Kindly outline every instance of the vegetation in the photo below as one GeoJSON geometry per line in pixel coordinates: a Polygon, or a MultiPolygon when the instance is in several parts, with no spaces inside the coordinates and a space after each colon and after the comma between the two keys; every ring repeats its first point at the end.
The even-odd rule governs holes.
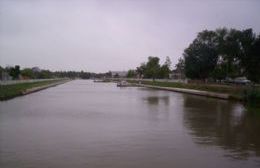
{"type": "MultiPolygon", "coordinates": [[[[242,76],[246,76],[250,80],[254,82],[260,82],[260,34],[258,37],[253,33],[252,29],[241,30],[221,28],[214,31],[205,30],[199,33],[194,41],[186,48],[184,52],[183,57],[180,61],[184,61],[184,68],[185,74],[188,78],[193,79],[197,79],[204,80],[210,78],[217,80],[222,80],[228,78],[232,78],[242,76]]],[[[180,65],[183,62],[179,62],[180,65]]]]}
{"type": "MultiPolygon", "coordinates": [[[[242,100],[244,93],[247,88],[247,86],[234,86],[224,85],[208,84],[202,83],[198,84],[194,83],[188,83],[170,82],[152,81],[142,81],[142,84],[152,85],[156,86],[167,87],[178,88],[191,89],[205,91],[209,91],[213,92],[220,93],[230,94],[232,98],[242,100]]],[[[132,82],[136,83],[138,82],[137,80],[135,81],[132,80],[128,82],[132,82]]]]}
{"type": "Polygon", "coordinates": [[[138,67],[136,69],[136,73],[141,77],[153,79],[153,80],[157,78],[161,79],[164,78],[169,78],[171,62],[169,57],[166,57],[166,60],[164,64],[162,65],[159,64],[160,59],[157,57],[150,56],[149,58],[148,56],[148,61],[147,63],[143,63],[138,67]]]}
{"type": "Polygon", "coordinates": [[[10,67],[2,68],[0,65],[0,79],[3,79],[2,72],[6,72],[7,74],[11,76],[12,79],[41,79],[60,78],[72,78],[72,79],[76,78],[87,79],[94,78],[98,78],[106,76],[107,77],[111,77],[111,72],[105,73],[94,73],[82,71],[58,71],[42,70],[37,67],[29,68],[25,68],[21,70],[19,65],[15,65],[14,67],[10,67]]]}
{"type": "Polygon", "coordinates": [[[14,77],[12,78],[14,79],[18,79],[20,74],[20,66],[18,65],[14,66],[16,67],[11,67],[9,71],[10,76],[14,77]]]}
{"type": "Polygon", "coordinates": [[[136,75],[136,71],[134,70],[128,70],[127,77],[128,78],[134,78],[136,75]]]}
{"type": "Polygon", "coordinates": [[[47,80],[49,81],[44,81],[29,83],[21,83],[9,85],[0,85],[0,100],[4,100],[12,98],[17,96],[22,95],[22,93],[28,89],[30,89],[36,87],[42,86],[50,84],[55,83],[60,80],[47,80]]]}
{"type": "Polygon", "coordinates": [[[245,103],[246,101],[247,105],[249,105],[251,107],[255,107],[260,108],[260,88],[254,87],[252,87],[247,89],[244,91],[244,95],[243,97],[245,103]]]}

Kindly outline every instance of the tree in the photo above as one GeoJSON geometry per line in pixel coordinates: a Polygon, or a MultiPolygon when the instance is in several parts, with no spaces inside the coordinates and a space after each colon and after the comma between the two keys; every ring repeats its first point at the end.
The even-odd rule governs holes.
{"type": "Polygon", "coordinates": [[[218,61],[218,69],[222,67],[221,72],[226,77],[231,77],[242,76],[246,75],[246,71],[245,66],[248,61],[247,60],[250,53],[251,47],[255,40],[255,36],[252,30],[253,29],[248,29],[240,31],[241,30],[222,28],[224,29],[218,29],[216,30],[218,46],[218,52],[219,56],[218,61]]]}
{"type": "Polygon", "coordinates": [[[2,78],[2,75],[4,71],[4,70],[0,65],[0,78],[2,81],[3,76],[2,78]]]}
{"type": "Polygon", "coordinates": [[[206,31],[206,32],[206,34],[204,34],[200,33],[197,38],[193,42],[184,52],[185,66],[184,64],[185,74],[186,76],[192,79],[205,79],[209,77],[211,71],[213,71],[216,65],[218,56],[216,48],[214,42],[208,38],[212,37],[212,34],[206,31]],[[207,37],[207,33],[209,36],[211,37],[207,37]]]}
{"type": "Polygon", "coordinates": [[[159,72],[160,68],[160,64],[159,63],[160,59],[157,57],[149,56],[148,59],[148,61],[146,65],[145,72],[144,74],[145,78],[152,78],[154,81],[156,77],[157,79],[159,72]]]}
{"type": "Polygon", "coordinates": [[[229,77],[233,78],[241,76],[245,76],[254,81],[259,81],[259,64],[259,36],[257,39],[252,29],[239,30],[233,29],[220,28],[213,31],[205,30],[199,33],[194,41],[189,46],[183,53],[185,65],[184,68],[187,77],[194,79],[204,79],[210,77],[217,79],[223,79],[229,77]]]}
{"type": "Polygon", "coordinates": [[[21,75],[32,79],[35,78],[34,72],[33,72],[31,68],[26,68],[22,70],[21,71],[21,75]]]}
{"type": "Polygon", "coordinates": [[[136,76],[136,74],[135,70],[128,70],[127,77],[128,78],[132,78],[136,76]]]}
{"type": "Polygon", "coordinates": [[[185,63],[183,58],[179,58],[178,61],[178,62],[175,66],[176,69],[182,72],[184,71],[184,69],[185,63]]]}
{"type": "Polygon", "coordinates": [[[143,77],[146,69],[146,65],[147,64],[143,63],[138,67],[137,66],[136,71],[139,76],[139,77],[143,77]]]}
{"type": "Polygon", "coordinates": [[[251,47],[250,52],[250,53],[245,61],[244,65],[245,65],[246,72],[248,79],[249,79],[255,82],[260,82],[260,35],[259,35],[251,47]]]}
{"type": "Polygon", "coordinates": [[[20,66],[19,65],[15,65],[15,67],[11,67],[10,70],[9,75],[12,76],[13,79],[18,79],[20,74],[20,66]]]}
{"type": "Polygon", "coordinates": [[[167,55],[165,63],[160,67],[160,69],[158,77],[161,78],[169,78],[169,76],[171,69],[170,71],[171,61],[170,59],[167,55]]]}
{"type": "Polygon", "coordinates": [[[169,56],[166,56],[166,60],[164,64],[170,69],[171,68],[171,64],[172,64],[169,56]]]}
{"type": "Polygon", "coordinates": [[[52,75],[50,71],[48,70],[40,70],[42,71],[37,73],[39,73],[38,76],[39,74],[38,78],[41,79],[45,79],[52,78],[52,75]]]}

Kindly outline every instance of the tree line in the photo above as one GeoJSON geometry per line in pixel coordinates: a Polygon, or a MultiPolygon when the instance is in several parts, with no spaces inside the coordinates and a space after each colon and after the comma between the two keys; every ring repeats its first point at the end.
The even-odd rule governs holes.
{"type": "Polygon", "coordinates": [[[256,82],[260,82],[260,35],[257,36],[252,29],[238,30],[234,29],[220,28],[213,31],[209,30],[205,30],[198,33],[197,36],[189,46],[184,50],[183,57],[181,58],[176,66],[182,68],[187,78],[194,79],[204,80],[207,79],[220,80],[244,76],[250,80],[256,82]]]}
{"type": "Polygon", "coordinates": [[[9,66],[4,68],[0,66],[0,79],[1,79],[5,78],[3,77],[4,73],[10,76],[12,80],[13,79],[40,79],[59,78],[79,78],[84,79],[97,78],[107,76],[111,74],[107,73],[96,73],[81,71],[55,71],[45,70],[41,70],[38,68],[28,68],[20,69],[20,66],[18,65],[14,65],[16,66],[9,66]]]}
{"type": "Polygon", "coordinates": [[[155,56],[149,56],[147,62],[143,63],[138,67],[134,70],[129,70],[127,76],[128,78],[134,77],[149,78],[154,79],[158,78],[159,79],[165,78],[169,78],[169,73],[170,75],[171,69],[170,71],[171,62],[170,58],[167,56],[165,61],[164,64],[160,65],[160,58],[159,58],[155,56]]]}

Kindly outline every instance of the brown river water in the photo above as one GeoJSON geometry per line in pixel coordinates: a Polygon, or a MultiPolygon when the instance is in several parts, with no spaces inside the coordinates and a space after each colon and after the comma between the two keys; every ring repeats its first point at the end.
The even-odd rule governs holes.
{"type": "Polygon", "coordinates": [[[0,168],[7,168],[139,168],[185,168],[189,167],[224,168],[253,168],[260,167],[260,116],[245,109],[242,104],[235,102],[172,92],[133,87],[119,88],[113,83],[97,83],[87,80],[76,80],[64,84],[21,97],[0,102],[0,168]]]}

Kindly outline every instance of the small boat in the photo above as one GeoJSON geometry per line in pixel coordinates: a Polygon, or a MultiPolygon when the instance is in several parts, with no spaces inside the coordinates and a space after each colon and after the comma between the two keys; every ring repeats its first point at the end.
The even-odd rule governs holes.
{"type": "Polygon", "coordinates": [[[117,86],[120,87],[126,87],[131,85],[126,81],[121,81],[117,83],[117,86]]]}

